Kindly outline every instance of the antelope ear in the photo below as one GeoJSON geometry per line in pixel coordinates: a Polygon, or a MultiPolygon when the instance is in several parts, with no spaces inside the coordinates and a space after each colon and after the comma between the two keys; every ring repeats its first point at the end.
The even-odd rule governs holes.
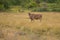
{"type": "Polygon", "coordinates": [[[30,15],[30,11],[28,14],[30,15]]]}

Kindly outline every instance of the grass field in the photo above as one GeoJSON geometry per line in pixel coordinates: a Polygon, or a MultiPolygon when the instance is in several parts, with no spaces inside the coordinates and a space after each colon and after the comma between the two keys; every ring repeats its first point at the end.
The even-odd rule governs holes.
{"type": "Polygon", "coordinates": [[[11,13],[1,12],[0,15],[0,40],[60,40],[60,13],[58,12],[32,12],[30,13],[42,14],[43,18],[42,16],[42,20],[40,23],[40,20],[34,20],[32,23],[31,20],[30,21],[29,17],[27,12],[23,13],[11,13]]]}

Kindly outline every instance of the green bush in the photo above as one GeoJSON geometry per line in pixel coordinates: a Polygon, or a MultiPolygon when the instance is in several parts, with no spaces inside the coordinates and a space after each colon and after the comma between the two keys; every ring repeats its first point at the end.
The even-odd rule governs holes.
{"type": "Polygon", "coordinates": [[[35,11],[33,12],[39,12],[48,11],[46,8],[42,8],[38,7],[40,8],[36,8],[31,11],[35,11]]]}
{"type": "Polygon", "coordinates": [[[52,11],[60,12],[60,8],[54,8],[52,11]]]}
{"type": "Polygon", "coordinates": [[[4,9],[4,7],[1,3],[0,5],[0,11],[3,11],[4,9]]]}

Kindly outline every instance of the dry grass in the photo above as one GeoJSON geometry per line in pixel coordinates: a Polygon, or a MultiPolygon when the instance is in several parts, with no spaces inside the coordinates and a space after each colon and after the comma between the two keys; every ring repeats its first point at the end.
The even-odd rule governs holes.
{"type": "MultiPolygon", "coordinates": [[[[0,40],[60,40],[60,30],[59,32],[60,28],[60,13],[58,12],[33,12],[31,13],[36,13],[44,15],[43,16],[41,23],[40,20],[34,20],[32,23],[31,20],[30,20],[28,15],[25,11],[25,13],[2,13],[4,12],[0,13],[0,30],[2,30],[3,34],[2,36],[5,36],[2,38],[0,38],[0,40]]],[[[1,36],[0,35],[0,37],[1,37],[1,36]]]]}

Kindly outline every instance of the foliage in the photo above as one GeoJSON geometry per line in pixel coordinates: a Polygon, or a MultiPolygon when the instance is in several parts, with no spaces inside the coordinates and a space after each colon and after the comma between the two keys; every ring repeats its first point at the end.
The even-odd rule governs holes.
{"type": "MultiPolygon", "coordinates": [[[[33,9],[33,11],[60,11],[60,6],[59,5],[60,5],[60,0],[0,0],[0,11],[4,11],[9,9],[11,5],[13,7],[13,6],[20,6],[22,9],[29,9],[29,10],[32,10],[33,9]],[[49,6],[46,9],[45,6],[49,6]],[[53,6],[55,5],[55,8],[53,6]],[[56,3],[57,5],[55,5],[56,3]],[[58,8],[56,8],[58,6],[58,8]],[[42,8],[43,6],[44,8],[42,8]],[[41,6],[42,5],[42,6],[41,6]],[[53,7],[53,8],[52,7],[53,7]]],[[[20,9],[20,8],[19,8],[20,9]]]]}

